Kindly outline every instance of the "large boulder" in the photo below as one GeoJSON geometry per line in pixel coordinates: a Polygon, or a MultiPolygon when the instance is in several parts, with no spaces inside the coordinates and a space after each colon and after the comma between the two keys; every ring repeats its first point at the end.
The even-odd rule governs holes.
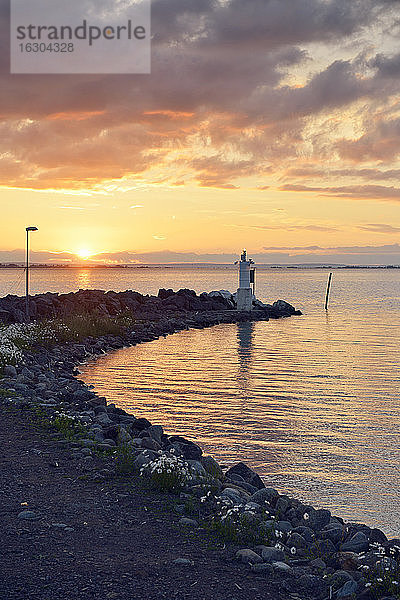
{"type": "Polygon", "coordinates": [[[225,474],[228,479],[230,478],[230,475],[238,475],[242,477],[245,482],[253,486],[258,489],[261,489],[265,487],[263,482],[257,473],[250,468],[243,462],[239,462],[230,468],[225,474]]]}

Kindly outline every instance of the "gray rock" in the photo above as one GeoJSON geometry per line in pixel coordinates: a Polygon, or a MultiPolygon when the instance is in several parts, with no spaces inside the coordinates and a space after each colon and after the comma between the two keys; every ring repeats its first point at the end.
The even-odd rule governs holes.
{"type": "Polygon", "coordinates": [[[194,460],[189,460],[187,461],[190,467],[191,472],[195,479],[202,479],[206,477],[206,472],[203,466],[200,461],[194,460]]]}
{"type": "Polygon", "coordinates": [[[283,516],[289,508],[290,506],[290,500],[287,496],[283,495],[277,499],[277,501],[275,507],[276,510],[279,515],[283,516]]]}
{"type": "Polygon", "coordinates": [[[35,520],[39,518],[36,512],[28,510],[23,510],[18,514],[18,518],[20,519],[27,520],[35,520]]]}
{"type": "Polygon", "coordinates": [[[132,437],[123,426],[119,425],[118,428],[118,444],[123,444],[128,442],[132,440],[132,437]]]}
{"type": "Polygon", "coordinates": [[[272,565],[268,563],[262,563],[253,564],[251,568],[252,572],[256,573],[257,574],[261,574],[266,576],[268,575],[272,575],[274,571],[272,565]]]}
{"type": "Polygon", "coordinates": [[[116,443],[113,439],[109,438],[107,438],[103,440],[103,444],[106,444],[111,447],[116,447],[116,443]]]}
{"type": "Polygon", "coordinates": [[[275,527],[275,529],[282,532],[287,533],[291,532],[293,528],[291,523],[288,521],[277,521],[275,527]]]}
{"type": "Polygon", "coordinates": [[[342,587],[346,583],[354,580],[351,576],[347,571],[339,570],[334,573],[331,577],[330,581],[330,585],[336,590],[342,587]]]}
{"type": "Polygon", "coordinates": [[[273,563],[272,561],[272,566],[275,572],[286,575],[292,574],[294,572],[293,571],[292,567],[281,561],[274,561],[273,563]]]}
{"type": "Polygon", "coordinates": [[[142,438],[141,439],[141,446],[148,449],[152,450],[157,451],[161,448],[160,444],[155,440],[150,438],[151,437],[144,437],[142,438]]]}
{"type": "Polygon", "coordinates": [[[345,533],[345,531],[343,527],[329,527],[321,532],[321,538],[323,539],[327,539],[331,540],[334,544],[337,544],[343,540],[345,533]]]}
{"type": "Polygon", "coordinates": [[[257,503],[262,505],[266,503],[273,506],[279,495],[276,489],[270,488],[263,488],[254,493],[251,497],[250,500],[257,503]]]}
{"type": "Polygon", "coordinates": [[[236,554],[236,559],[241,561],[242,563],[249,564],[253,564],[262,563],[263,561],[261,557],[256,553],[250,549],[241,549],[243,550],[239,550],[236,554]]]}
{"type": "Polygon", "coordinates": [[[63,529],[67,528],[68,527],[67,524],[61,523],[51,523],[52,527],[63,529]]]}
{"type": "Polygon", "coordinates": [[[4,376],[14,378],[12,377],[17,377],[17,372],[14,366],[10,365],[6,365],[3,370],[4,376]]]}
{"type": "Polygon", "coordinates": [[[352,595],[352,594],[356,593],[358,587],[357,583],[353,580],[349,581],[348,581],[338,590],[337,591],[337,598],[347,598],[347,597],[352,595]]]}
{"type": "Polygon", "coordinates": [[[154,452],[148,450],[144,450],[146,451],[141,452],[137,458],[133,461],[133,465],[136,470],[139,470],[143,467],[147,465],[154,460],[155,460],[158,455],[154,452]]]}
{"type": "Polygon", "coordinates": [[[316,510],[312,508],[308,511],[309,518],[304,524],[309,527],[313,529],[314,531],[318,531],[322,529],[329,523],[331,518],[331,514],[329,510],[321,509],[316,510]]]}
{"type": "Polygon", "coordinates": [[[293,547],[297,549],[304,548],[306,547],[306,540],[300,534],[292,532],[289,536],[286,542],[286,545],[291,548],[293,547]]]}
{"type": "Polygon", "coordinates": [[[273,547],[265,546],[260,546],[262,547],[257,547],[256,549],[260,548],[261,550],[261,555],[264,562],[270,563],[274,561],[280,561],[284,560],[284,555],[283,551],[277,548],[273,547]]]}
{"type": "Polygon", "coordinates": [[[359,553],[364,551],[368,549],[369,544],[368,539],[365,534],[361,532],[358,532],[353,536],[349,540],[342,544],[341,549],[343,551],[349,551],[359,553]]]}
{"type": "Polygon", "coordinates": [[[227,487],[229,488],[226,488],[220,493],[220,497],[223,498],[225,497],[229,499],[236,505],[241,505],[244,503],[242,498],[238,490],[231,488],[227,487]]]}
{"type": "Polygon", "coordinates": [[[216,460],[211,456],[202,456],[201,459],[201,463],[207,473],[208,473],[215,478],[221,479],[223,475],[222,469],[216,460]]]}
{"type": "Polygon", "coordinates": [[[227,471],[225,475],[229,478],[231,474],[235,474],[239,475],[243,478],[245,482],[253,486],[258,489],[265,488],[264,484],[258,474],[244,463],[240,462],[233,466],[227,471]]]}
{"type": "Polygon", "coordinates": [[[198,522],[195,520],[190,518],[184,517],[183,517],[179,520],[179,524],[184,526],[193,527],[198,527],[198,522]]]}
{"type": "Polygon", "coordinates": [[[104,426],[107,425],[111,425],[114,423],[113,422],[109,417],[107,413],[99,413],[94,419],[95,422],[100,424],[104,426]]]}
{"type": "Polygon", "coordinates": [[[194,564],[193,561],[190,560],[185,558],[178,558],[173,561],[173,562],[175,565],[182,566],[190,566],[194,564]]]}
{"type": "Polygon", "coordinates": [[[316,558],[310,562],[310,566],[314,569],[319,570],[325,570],[327,566],[325,562],[320,558],[316,558]]]}
{"type": "Polygon", "coordinates": [[[313,530],[311,528],[304,526],[300,526],[293,529],[293,533],[297,533],[301,535],[306,541],[306,542],[311,543],[313,542],[315,538],[315,534],[313,530]]]}
{"type": "Polygon", "coordinates": [[[161,425],[151,425],[147,430],[149,437],[150,437],[155,440],[160,444],[161,444],[163,432],[163,429],[161,425]]]}

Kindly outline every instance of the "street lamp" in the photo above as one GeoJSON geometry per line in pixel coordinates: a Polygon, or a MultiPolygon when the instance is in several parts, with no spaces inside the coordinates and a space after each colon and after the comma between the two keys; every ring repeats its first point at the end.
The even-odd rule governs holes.
{"type": "Polygon", "coordinates": [[[26,296],[26,314],[28,322],[30,321],[29,300],[29,232],[32,231],[36,231],[39,229],[36,227],[26,227],[26,284],[25,288],[26,296]]]}

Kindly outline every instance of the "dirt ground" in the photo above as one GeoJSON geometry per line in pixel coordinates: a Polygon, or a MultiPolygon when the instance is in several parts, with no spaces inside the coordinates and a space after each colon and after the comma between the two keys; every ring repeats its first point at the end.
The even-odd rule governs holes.
{"type": "Polygon", "coordinates": [[[174,509],[167,496],[148,492],[126,478],[107,477],[103,482],[92,475],[108,466],[99,458],[78,460],[73,457],[69,444],[34,422],[31,412],[0,405],[0,600],[7,600],[129,600],[281,600],[300,599],[298,595],[283,591],[282,585],[250,572],[248,567],[234,561],[235,548],[226,548],[203,529],[188,530],[179,525],[180,516],[174,509]],[[23,510],[35,511],[37,519],[23,520],[17,516],[23,510]],[[178,558],[187,558],[194,563],[188,566],[175,565],[173,561],[178,558]]]}

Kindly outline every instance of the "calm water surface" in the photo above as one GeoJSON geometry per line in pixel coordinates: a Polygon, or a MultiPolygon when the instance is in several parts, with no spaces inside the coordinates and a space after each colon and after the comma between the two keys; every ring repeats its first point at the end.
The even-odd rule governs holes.
{"type": "MultiPolygon", "coordinates": [[[[304,316],[276,321],[218,326],[210,329],[187,331],[111,354],[86,367],[83,378],[94,385],[97,391],[133,413],[164,425],[167,432],[185,434],[226,464],[242,459],[257,469],[269,484],[318,506],[328,507],[336,514],[383,528],[388,534],[400,536],[400,414],[398,365],[400,340],[400,271],[334,270],[331,306],[327,314],[322,307],[327,274],[325,270],[271,270],[258,272],[258,297],[271,301],[283,297],[304,311],[304,316]]],[[[147,269],[131,271],[98,270],[33,271],[33,291],[68,291],[82,287],[106,289],[136,289],[144,293],[155,293],[159,287],[189,287],[198,291],[236,288],[235,273],[225,270],[208,271],[147,269]]],[[[4,295],[7,281],[0,269],[0,295],[4,295]]]]}

